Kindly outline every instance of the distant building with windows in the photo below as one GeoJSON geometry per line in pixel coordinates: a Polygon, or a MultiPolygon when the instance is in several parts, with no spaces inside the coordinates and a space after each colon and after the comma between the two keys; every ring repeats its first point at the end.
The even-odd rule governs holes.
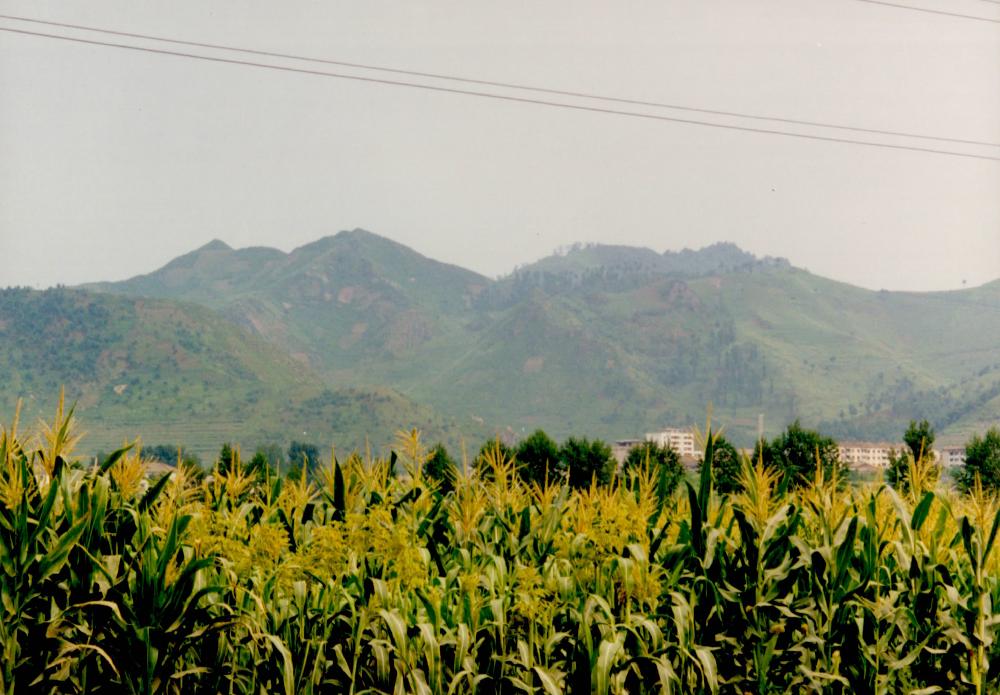
{"type": "MultiPolygon", "coordinates": [[[[895,452],[898,456],[901,452],[908,452],[910,448],[904,443],[846,441],[838,444],[838,452],[840,461],[852,468],[877,468],[884,469],[889,467],[891,453],[895,452]]],[[[937,450],[931,450],[929,454],[932,461],[942,461],[942,452],[937,450]]],[[[949,465],[946,461],[944,465],[949,465]]]]}
{"type": "Polygon", "coordinates": [[[878,468],[883,469],[888,468],[890,461],[890,455],[893,451],[898,452],[908,449],[905,444],[895,444],[884,442],[845,441],[838,444],[838,452],[840,461],[852,468],[878,468]]]}
{"type": "Polygon", "coordinates": [[[940,459],[944,467],[951,467],[964,466],[966,458],[966,454],[965,447],[952,446],[948,447],[942,447],[939,451],[940,459]]]}
{"type": "Polygon", "coordinates": [[[611,445],[612,455],[619,466],[623,465],[629,451],[634,447],[641,444],[646,440],[636,439],[624,439],[622,440],[617,440],[611,445]]]}
{"type": "Polygon", "coordinates": [[[653,442],[662,447],[671,447],[683,458],[702,459],[704,454],[696,447],[694,433],[691,428],[667,428],[659,432],[646,433],[645,440],[653,442]]]}

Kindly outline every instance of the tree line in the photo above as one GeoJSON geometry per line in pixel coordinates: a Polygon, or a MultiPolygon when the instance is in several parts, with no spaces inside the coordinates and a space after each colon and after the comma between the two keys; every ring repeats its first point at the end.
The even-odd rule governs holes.
{"type": "MultiPolygon", "coordinates": [[[[636,443],[627,452],[620,468],[609,444],[603,440],[572,436],[559,443],[540,428],[513,444],[497,437],[483,442],[470,464],[481,475],[489,475],[491,459],[513,460],[516,476],[527,485],[565,484],[574,489],[610,485],[617,476],[627,476],[643,471],[657,478],[671,492],[684,478],[684,466],[676,450],[650,441],[636,443]]],[[[797,419],[771,440],[761,439],[753,448],[752,460],[775,472],[784,488],[793,489],[812,481],[818,473],[828,480],[837,479],[845,485],[849,478],[847,465],[840,459],[838,445],[834,438],[803,426],[797,419]]],[[[942,465],[931,454],[935,440],[934,429],[927,420],[911,421],[902,438],[904,446],[890,453],[885,481],[902,492],[909,488],[912,475],[931,476],[935,482],[943,475],[942,465]]],[[[317,444],[293,440],[286,449],[274,443],[258,446],[246,464],[250,471],[297,480],[310,476],[326,462],[317,444]]],[[[975,488],[977,479],[985,490],[1000,492],[1000,429],[991,427],[984,435],[975,435],[967,442],[965,464],[951,473],[956,486],[963,493],[975,488]]],[[[143,448],[143,457],[185,467],[200,475],[210,472],[226,473],[237,453],[232,443],[224,443],[210,471],[206,471],[199,457],[176,445],[159,445],[143,448]]],[[[722,433],[713,435],[712,469],[715,488],[723,494],[741,491],[739,451],[722,433]]],[[[452,490],[462,468],[443,443],[438,442],[430,448],[423,466],[424,475],[446,493],[452,490]]],[[[99,453],[98,461],[107,457],[99,453]]]]}

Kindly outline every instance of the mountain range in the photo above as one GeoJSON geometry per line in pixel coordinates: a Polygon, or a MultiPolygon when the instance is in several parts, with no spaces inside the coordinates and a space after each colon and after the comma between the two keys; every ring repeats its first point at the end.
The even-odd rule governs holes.
{"type": "Polygon", "coordinates": [[[15,378],[0,390],[0,405],[28,392],[37,398],[66,383],[94,419],[92,430],[181,438],[185,426],[204,429],[203,438],[290,439],[295,432],[356,447],[365,434],[384,440],[389,429],[412,425],[450,442],[477,440],[499,430],[517,437],[540,426],[557,438],[576,433],[611,439],[632,437],[668,425],[702,424],[708,408],[739,444],[755,437],[759,413],[772,434],[794,418],[838,437],[898,440],[909,419],[929,418],[943,441],[958,441],[1000,418],[1000,281],[961,291],[927,293],[870,291],[816,276],[781,259],[757,258],[727,243],[674,253],[611,245],[574,246],[496,280],[430,259],[386,238],[356,229],[325,238],[287,253],[271,248],[234,249],[216,240],[150,273],[119,282],[48,291],[6,290],[0,298],[0,360],[10,360],[15,378]]]}

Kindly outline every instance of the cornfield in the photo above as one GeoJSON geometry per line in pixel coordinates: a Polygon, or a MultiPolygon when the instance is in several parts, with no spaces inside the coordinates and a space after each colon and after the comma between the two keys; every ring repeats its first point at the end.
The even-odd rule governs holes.
{"type": "MultiPolygon", "coordinates": [[[[416,432],[401,433],[396,453],[384,460],[369,455],[333,456],[314,481],[289,482],[246,467],[236,454],[229,469],[197,482],[182,470],[150,482],[138,446],[124,447],[97,468],[73,464],[73,418],[60,410],[36,437],[22,437],[15,421],[0,440],[0,693],[491,693],[506,692],[587,693],[869,693],[1000,692],[1000,648],[996,643],[998,503],[979,488],[969,497],[945,491],[917,469],[905,496],[882,484],[850,489],[820,474],[795,493],[782,489],[774,472],[745,459],[739,494],[714,494],[710,466],[703,466],[700,481],[674,492],[651,470],[577,492],[556,484],[526,487],[498,445],[482,475],[470,470],[444,495],[422,473],[425,451],[416,432]]],[[[711,462],[714,438],[708,431],[704,451],[711,462]]]]}

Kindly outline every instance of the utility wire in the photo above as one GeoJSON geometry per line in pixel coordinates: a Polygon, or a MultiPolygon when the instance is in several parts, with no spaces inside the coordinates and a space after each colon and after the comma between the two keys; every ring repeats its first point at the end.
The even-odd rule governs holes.
{"type": "Polygon", "coordinates": [[[95,27],[0,14],[0,19],[12,20],[124,37],[158,41],[172,44],[230,51],[234,52],[367,70],[395,74],[444,80],[460,83],[503,88],[638,106],[661,108],[690,112],[814,127],[818,127],[863,133],[903,137],[933,141],[1000,148],[1000,143],[976,140],[918,134],[906,132],[850,126],[798,119],[764,116],[732,111],[692,107],[683,105],[606,96],[590,93],[562,90],[515,83],[492,81],[438,73],[434,73],[318,58],[217,44],[176,39],[159,36],[127,32],[95,27]]]}
{"type": "Polygon", "coordinates": [[[532,104],[582,111],[716,128],[736,131],[775,135],[803,139],[927,153],[1000,162],[1000,157],[937,149],[808,134],[761,128],[724,124],[652,114],[522,97],[401,81],[330,72],[264,63],[211,56],[125,44],[113,43],[6,27],[0,27],[0,31],[90,45],[123,49],[154,54],[175,56],[224,64],[238,65],[385,85],[412,88],[444,93],[473,96],[515,103],[532,104]]]}
{"type": "Polygon", "coordinates": [[[883,0],[856,0],[854,1],[908,10],[932,14],[985,22],[997,24],[1000,24],[1000,19],[995,19],[978,16],[931,9],[896,3],[883,0]]]}

